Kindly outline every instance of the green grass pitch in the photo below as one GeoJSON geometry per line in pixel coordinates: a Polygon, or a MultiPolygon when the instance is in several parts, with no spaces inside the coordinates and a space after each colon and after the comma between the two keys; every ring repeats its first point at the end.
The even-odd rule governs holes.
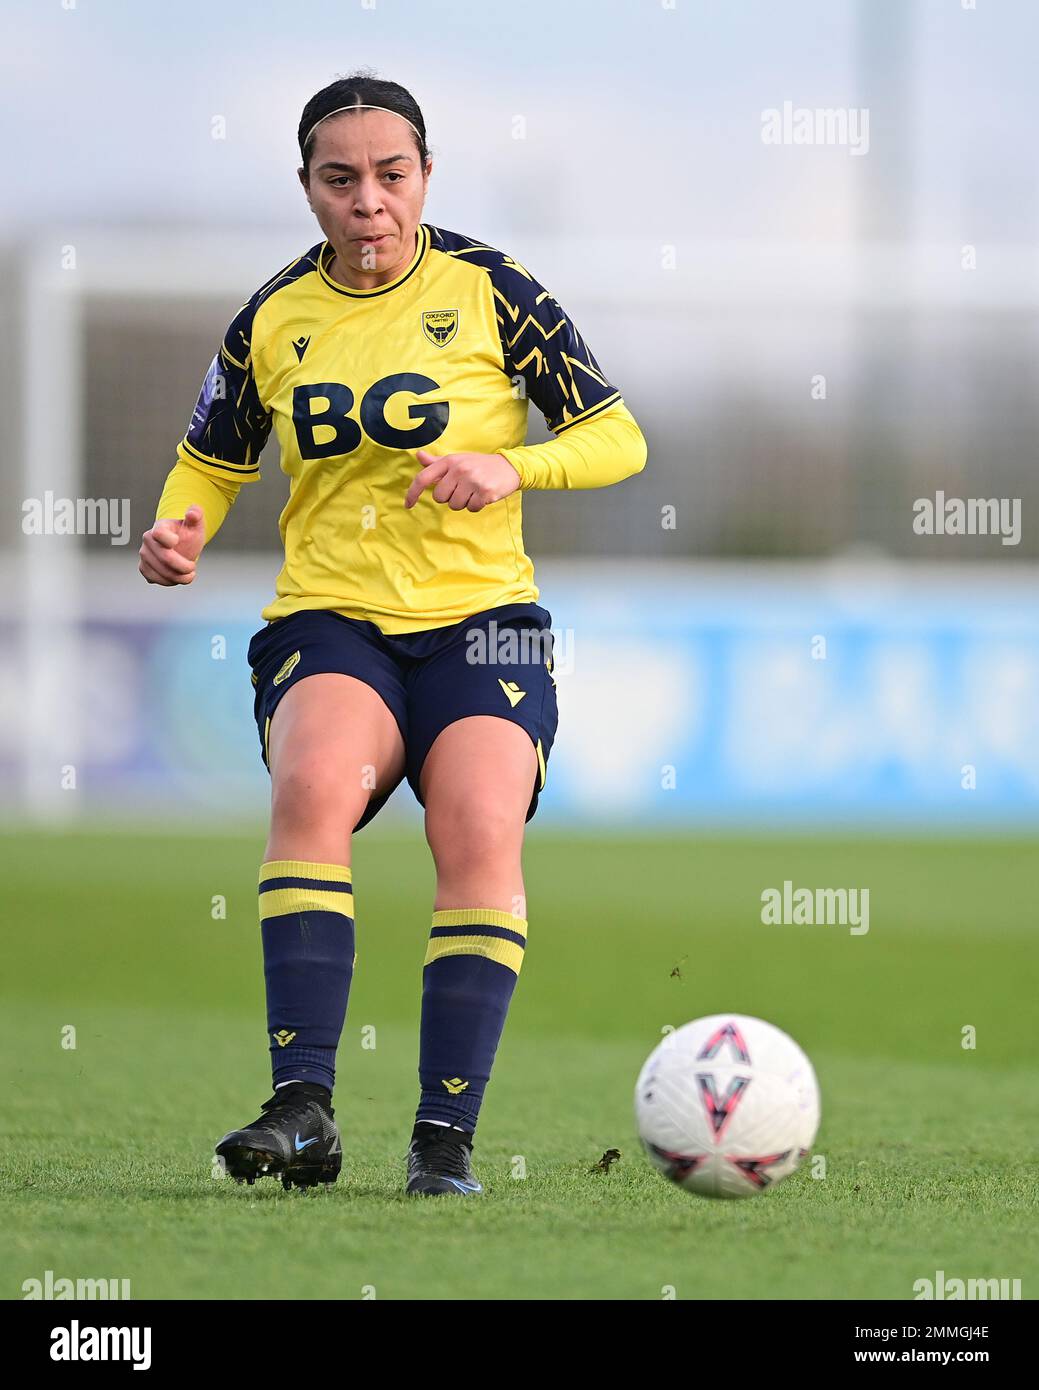
{"type": "Polygon", "coordinates": [[[416,1093],[418,1006],[434,876],[422,841],[374,826],[354,844],[359,964],[340,1055],[336,1110],[344,1138],[344,1173],[332,1191],[287,1194],[272,1180],[251,1189],[212,1177],[212,1144],[226,1129],[253,1119],[269,1090],[255,888],[264,836],[210,839],[182,835],[9,834],[0,839],[5,902],[2,1026],[5,1090],[0,1226],[2,1297],[16,1300],[30,1277],[130,1278],[134,1298],[554,1299],[911,1298],[914,1280],[935,1276],[1020,1278],[1026,1300],[1039,1292],[1039,1189],[1036,1182],[1036,844],[1002,839],[564,837],[534,826],[525,855],[531,944],[477,1135],[475,1165],[487,1191],[479,1200],[404,1200],[400,1188],[416,1093]],[[775,1191],[741,1202],[712,1202],[682,1193],[649,1169],[633,1136],[632,1089],[639,1067],[665,1026],[724,1009],[760,1015],[792,1033],[813,1059],[823,1092],[823,1124],[813,1152],[825,1157],[825,1176],[812,1178],[809,1164],[775,1191]],[[870,933],[856,938],[840,927],[762,926],[759,893],[788,879],[797,885],[870,887],[870,933]],[[605,1173],[595,1163],[612,1146],[623,1156],[605,1173]],[[976,1049],[961,1046],[965,1026],[976,1028],[976,1049]],[[226,898],[226,918],[212,917],[214,896],[226,898]],[[75,1027],[75,1049],[61,1046],[66,1026],[75,1027]]]}

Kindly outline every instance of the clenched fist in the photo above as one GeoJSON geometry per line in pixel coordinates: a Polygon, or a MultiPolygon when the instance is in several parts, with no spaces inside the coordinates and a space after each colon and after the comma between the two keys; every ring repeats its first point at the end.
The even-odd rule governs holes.
{"type": "Polygon", "coordinates": [[[182,519],[160,519],[143,535],[139,569],[148,582],[167,586],[192,583],[196,574],[196,562],[205,543],[204,516],[201,506],[190,506],[182,519]]]}

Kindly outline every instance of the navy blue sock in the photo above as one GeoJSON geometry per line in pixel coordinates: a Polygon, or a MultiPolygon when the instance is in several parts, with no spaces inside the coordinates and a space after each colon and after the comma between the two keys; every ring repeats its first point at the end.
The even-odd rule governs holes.
{"type": "Polygon", "coordinates": [[[259,906],[266,984],[268,1029],[274,1086],[292,1079],[334,1088],[336,1051],[344,1022],[355,959],[354,917],[351,869],[340,865],[281,860],[265,862],[260,869],[259,906]]]}
{"type": "Polygon", "coordinates": [[[438,1121],[474,1131],[524,954],[527,930],[526,919],[496,909],[470,908],[440,910],[433,913],[431,936],[424,966],[419,1069],[421,1092],[416,1121],[438,1121]]]}

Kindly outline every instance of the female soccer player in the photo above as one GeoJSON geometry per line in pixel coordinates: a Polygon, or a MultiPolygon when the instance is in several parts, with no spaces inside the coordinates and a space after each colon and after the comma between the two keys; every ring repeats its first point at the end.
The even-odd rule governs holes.
{"type": "Polygon", "coordinates": [[[527,939],[521,856],[524,827],[537,805],[557,724],[550,627],[522,541],[520,493],[524,488],[588,488],[609,485],[643,469],[647,446],[636,423],[560,305],[516,260],[482,242],[420,221],[432,167],[420,107],[401,85],[358,74],[332,83],[307,102],[299,128],[300,182],[325,238],[261,287],[235,317],[208,373],[140,553],[140,571],[151,584],[190,584],[202,549],[222,524],[242,484],[259,479],[259,456],[273,425],[291,486],[280,520],[285,562],[248,652],[261,753],[272,779],[271,829],[258,884],[274,1092],[256,1121],[223,1137],[216,1151],[229,1175],[251,1183],[260,1175],[280,1176],[285,1187],[335,1181],[342,1163],[332,1104],[335,1060],[355,961],[351,842],[405,776],[424,809],[437,886],[423,977],[419,1070],[421,1093],[408,1158],[408,1193],[479,1193],[470,1164],[472,1138],[527,939]],[[557,437],[541,446],[523,447],[529,397],[557,437]]]}

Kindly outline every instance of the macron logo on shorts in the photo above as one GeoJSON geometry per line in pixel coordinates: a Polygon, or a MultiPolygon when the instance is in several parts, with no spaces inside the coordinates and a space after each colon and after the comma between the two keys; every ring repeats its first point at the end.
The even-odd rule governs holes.
{"type": "Polygon", "coordinates": [[[527,693],[519,688],[515,682],[507,682],[499,678],[498,683],[509,700],[511,706],[514,708],[527,693]]]}

